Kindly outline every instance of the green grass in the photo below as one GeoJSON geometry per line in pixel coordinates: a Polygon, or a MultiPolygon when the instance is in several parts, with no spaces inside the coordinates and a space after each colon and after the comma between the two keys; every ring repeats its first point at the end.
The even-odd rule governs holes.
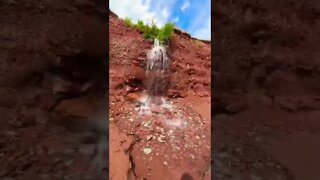
{"type": "Polygon", "coordinates": [[[131,18],[127,17],[124,19],[125,26],[126,25],[130,27],[134,27],[134,23],[132,22],[131,18]]]}
{"type": "Polygon", "coordinates": [[[162,44],[168,42],[172,38],[174,30],[174,24],[172,23],[166,23],[163,28],[158,28],[154,22],[152,21],[151,25],[145,24],[142,20],[138,20],[137,24],[134,24],[130,18],[126,17],[124,20],[124,22],[127,26],[136,28],[142,32],[145,39],[158,39],[162,44]]]}

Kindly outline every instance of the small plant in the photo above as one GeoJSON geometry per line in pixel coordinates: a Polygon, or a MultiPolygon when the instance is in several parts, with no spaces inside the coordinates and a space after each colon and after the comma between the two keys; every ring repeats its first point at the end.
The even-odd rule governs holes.
{"type": "Polygon", "coordinates": [[[154,22],[153,20],[151,24],[152,25],[144,24],[142,20],[138,20],[137,24],[134,24],[130,18],[126,17],[124,20],[124,23],[128,26],[136,28],[142,32],[145,39],[158,39],[160,43],[165,43],[169,41],[172,37],[174,30],[174,24],[172,23],[166,23],[164,27],[160,28],[158,28],[154,22]]]}
{"type": "Polygon", "coordinates": [[[156,38],[159,39],[160,42],[164,42],[169,41],[172,37],[174,29],[174,24],[172,23],[166,23],[164,27],[160,29],[158,33],[156,38]]]}
{"type": "Polygon", "coordinates": [[[127,17],[124,19],[125,26],[126,25],[130,27],[134,27],[134,23],[132,22],[131,18],[127,17]]]}
{"type": "Polygon", "coordinates": [[[142,31],[144,31],[142,30],[146,27],[145,26],[142,20],[138,20],[136,27],[138,29],[142,31]]]}

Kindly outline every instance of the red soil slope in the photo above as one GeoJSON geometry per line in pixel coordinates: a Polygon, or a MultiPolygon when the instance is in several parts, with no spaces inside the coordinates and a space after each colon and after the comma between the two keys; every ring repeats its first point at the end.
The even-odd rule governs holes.
{"type": "Polygon", "coordinates": [[[144,69],[146,62],[146,52],[151,49],[153,42],[148,40],[143,39],[143,35],[139,31],[126,26],[116,15],[110,12],[109,17],[109,36],[110,40],[109,44],[110,56],[109,63],[110,73],[110,86],[109,90],[110,106],[110,139],[114,140],[110,153],[110,179],[124,179],[124,174],[131,179],[179,179],[182,177],[190,176],[194,179],[210,178],[210,91],[211,81],[210,77],[211,73],[211,46],[210,42],[204,42],[196,41],[186,34],[176,30],[168,50],[171,63],[171,84],[168,96],[174,103],[176,108],[176,112],[181,112],[183,117],[182,121],[190,124],[183,130],[177,129],[173,130],[161,123],[157,124],[158,119],[153,117],[145,118],[137,116],[137,113],[132,102],[138,99],[141,92],[144,88],[143,84],[145,79],[144,69]],[[145,124],[151,121],[155,123],[149,126],[145,124]],[[142,151],[146,149],[152,150],[150,153],[142,151]]]}

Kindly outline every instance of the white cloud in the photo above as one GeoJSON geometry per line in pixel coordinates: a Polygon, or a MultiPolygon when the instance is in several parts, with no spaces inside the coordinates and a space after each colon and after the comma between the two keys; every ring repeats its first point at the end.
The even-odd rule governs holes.
{"type": "Polygon", "coordinates": [[[182,7],[180,8],[183,13],[190,5],[189,1],[185,1],[182,7]]]}
{"type": "Polygon", "coordinates": [[[135,23],[139,19],[143,20],[144,22],[151,23],[152,19],[157,25],[157,26],[162,27],[169,19],[172,11],[171,11],[176,0],[172,0],[168,2],[167,1],[145,0],[134,0],[136,1],[128,0],[110,0],[109,2],[109,6],[111,10],[115,13],[121,18],[130,17],[135,23]]]}

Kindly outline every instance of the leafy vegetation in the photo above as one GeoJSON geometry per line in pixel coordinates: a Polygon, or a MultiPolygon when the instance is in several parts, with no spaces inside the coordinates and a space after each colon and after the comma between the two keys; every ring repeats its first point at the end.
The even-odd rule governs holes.
{"type": "Polygon", "coordinates": [[[169,41],[172,38],[174,30],[174,24],[172,23],[166,23],[163,28],[158,28],[154,22],[152,21],[151,25],[147,24],[145,24],[142,20],[138,20],[137,24],[134,24],[130,18],[126,17],[124,20],[124,22],[127,26],[136,28],[142,32],[145,39],[157,39],[161,42],[159,43],[165,43],[169,41]]]}
{"type": "Polygon", "coordinates": [[[125,26],[126,25],[130,27],[134,27],[134,23],[132,22],[131,18],[127,17],[124,19],[125,26]]]}

